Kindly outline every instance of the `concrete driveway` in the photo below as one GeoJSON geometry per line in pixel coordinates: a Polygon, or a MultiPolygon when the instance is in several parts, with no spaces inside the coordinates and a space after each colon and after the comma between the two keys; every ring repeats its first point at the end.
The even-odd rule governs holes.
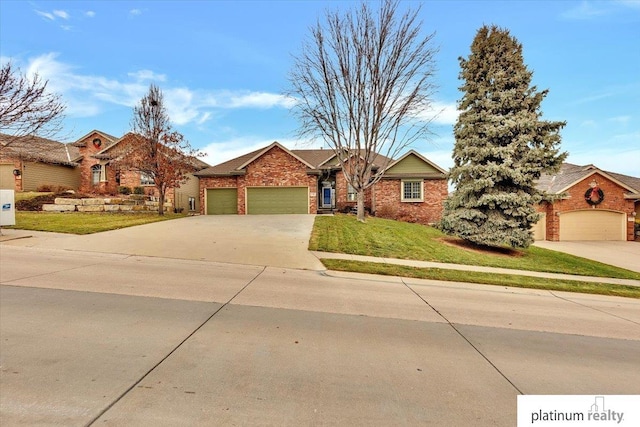
{"type": "Polygon", "coordinates": [[[51,249],[62,249],[75,251],[108,253],[221,262],[227,263],[292,268],[297,269],[324,270],[323,264],[307,249],[315,217],[314,215],[221,215],[219,216],[198,216],[190,217],[82,236],[48,233],[26,232],[19,230],[4,230],[3,234],[18,233],[31,235],[31,238],[6,241],[2,245],[10,245],[51,249]]]}
{"type": "Polygon", "coordinates": [[[618,241],[566,241],[560,242],[544,241],[534,242],[535,246],[566,253],[634,271],[640,272],[640,242],[618,241]]]}

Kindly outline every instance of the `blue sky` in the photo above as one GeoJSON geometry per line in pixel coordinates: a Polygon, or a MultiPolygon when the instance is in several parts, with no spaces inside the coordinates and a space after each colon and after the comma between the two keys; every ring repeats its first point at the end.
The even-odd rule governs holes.
{"type": "MultiPolygon", "coordinates": [[[[288,112],[292,101],[281,94],[287,87],[287,73],[310,28],[326,9],[347,8],[355,3],[344,1],[98,1],[94,2],[22,1],[0,1],[0,61],[12,61],[28,74],[36,71],[49,81],[49,88],[61,94],[68,107],[60,140],[73,141],[95,128],[120,137],[129,130],[133,107],[154,82],[163,90],[169,114],[176,128],[195,146],[208,154],[204,161],[214,165],[277,140],[290,148],[314,147],[296,139],[297,120],[288,112]]],[[[640,178],[640,1],[422,1],[421,15],[424,34],[434,32],[438,48],[435,105],[440,114],[434,122],[434,138],[416,143],[413,148],[445,168],[450,168],[453,143],[452,126],[456,119],[456,102],[461,98],[458,56],[467,56],[477,29],[484,24],[505,27],[523,44],[525,63],[534,73],[534,85],[550,91],[541,108],[546,119],[568,121],[562,133],[562,148],[570,153],[568,162],[591,165],[640,178]]],[[[403,1],[401,7],[417,7],[421,2],[403,1]]]]}

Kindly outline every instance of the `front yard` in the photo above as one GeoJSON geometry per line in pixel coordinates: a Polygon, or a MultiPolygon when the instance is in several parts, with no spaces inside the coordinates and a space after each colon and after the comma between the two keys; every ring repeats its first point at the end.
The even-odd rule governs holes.
{"type": "Polygon", "coordinates": [[[88,234],[117,229],[161,221],[184,217],[182,214],[167,214],[160,216],[156,213],[91,213],[71,212],[65,213],[16,211],[16,226],[7,228],[76,234],[88,234]]]}
{"type": "MultiPolygon", "coordinates": [[[[460,240],[445,235],[433,227],[370,217],[365,224],[357,222],[354,216],[345,215],[317,216],[309,246],[309,250],[382,257],[505,268],[521,270],[640,280],[640,273],[634,272],[567,254],[535,247],[524,250],[513,250],[506,248],[494,251],[462,244],[460,240]]],[[[478,283],[616,295],[640,298],[640,287],[599,284],[584,282],[533,278],[524,276],[465,272],[442,269],[427,269],[342,260],[320,259],[327,268],[337,270],[451,281],[465,281],[478,283]]]]}

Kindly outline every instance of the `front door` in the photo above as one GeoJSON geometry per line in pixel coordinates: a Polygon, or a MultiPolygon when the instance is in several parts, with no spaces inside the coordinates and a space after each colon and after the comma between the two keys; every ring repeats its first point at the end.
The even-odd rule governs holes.
{"type": "Polygon", "coordinates": [[[325,208],[331,208],[332,206],[332,192],[330,187],[323,187],[322,192],[322,207],[325,208]]]}

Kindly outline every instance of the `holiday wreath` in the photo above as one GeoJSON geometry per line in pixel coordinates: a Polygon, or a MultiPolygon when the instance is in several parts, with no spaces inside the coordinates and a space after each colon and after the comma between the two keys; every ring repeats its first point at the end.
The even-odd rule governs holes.
{"type": "Polygon", "coordinates": [[[587,203],[594,206],[600,204],[604,199],[604,194],[602,190],[598,187],[596,186],[591,188],[590,188],[585,192],[584,196],[587,203]]]}

